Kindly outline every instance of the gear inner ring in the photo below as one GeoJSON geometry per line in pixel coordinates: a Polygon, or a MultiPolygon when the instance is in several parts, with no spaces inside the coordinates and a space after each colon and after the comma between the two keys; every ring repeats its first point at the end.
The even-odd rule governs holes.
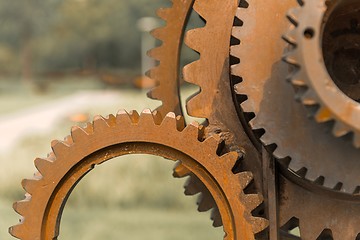
{"type": "Polygon", "coordinates": [[[323,25],[322,42],[322,48],[325,65],[332,79],[339,89],[346,95],[355,101],[360,102],[360,19],[360,3],[357,1],[335,1],[328,3],[328,9],[324,16],[326,20],[323,25]]]}

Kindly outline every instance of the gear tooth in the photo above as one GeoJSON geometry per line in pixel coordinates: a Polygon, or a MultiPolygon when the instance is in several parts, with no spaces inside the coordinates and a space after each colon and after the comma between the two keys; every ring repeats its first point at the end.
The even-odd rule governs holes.
{"type": "MultiPolygon", "coordinates": [[[[267,132],[266,132],[260,137],[260,141],[266,146],[274,142],[272,140],[271,138],[267,132]]],[[[251,126],[254,126],[253,130],[254,129],[258,129],[253,125],[255,125],[254,122],[253,120],[251,126]]]]}
{"type": "Polygon", "coordinates": [[[21,183],[22,186],[25,191],[30,194],[33,194],[35,190],[36,189],[38,184],[41,180],[27,179],[23,179],[21,183]]]}
{"type": "Polygon", "coordinates": [[[185,183],[184,186],[185,192],[184,190],[185,195],[190,196],[195,195],[199,193],[200,193],[200,189],[197,187],[196,186],[196,182],[194,181],[194,177],[190,175],[190,176],[185,183]]]}
{"type": "MultiPolygon", "coordinates": [[[[164,52],[162,47],[156,47],[158,48],[154,48],[148,51],[147,54],[150,57],[158,61],[160,61],[161,60],[163,55],[164,55],[164,52]]],[[[151,77],[151,72],[150,75],[151,77]]]]}
{"type": "Polygon", "coordinates": [[[263,218],[259,217],[251,217],[251,222],[253,233],[256,234],[266,229],[269,225],[269,221],[263,218]]]}
{"type": "Polygon", "coordinates": [[[213,220],[213,226],[215,227],[219,227],[223,225],[220,213],[218,209],[219,208],[214,208],[213,210],[212,208],[210,219],[213,220]]]}
{"type": "MultiPolygon", "coordinates": [[[[299,172],[297,171],[303,170],[303,165],[297,161],[290,161],[289,168],[293,170],[295,172],[299,172]]],[[[308,172],[307,170],[306,175],[308,172]]],[[[308,178],[307,176],[306,178],[308,178]]]]}
{"type": "Polygon", "coordinates": [[[116,116],[116,120],[117,124],[121,125],[122,124],[130,125],[131,124],[138,123],[140,117],[138,113],[136,111],[132,111],[128,113],[127,111],[123,110],[119,110],[116,116]]]}
{"type": "Polygon", "coordinates": [[[304,72],[300,70],[297,70],[290,74],[290,76],[288,78],[292,85],[293,84],[294,86],[303,87],[307,87],[307,84],[306,84],[304,79],[307,78],[304,76],[304,72]]]}
{"type": "Polygon", "coordinates": [[[317,224],[308,225],[313,221],[310,221],[310,223],[307,223],[307,221],[300,221],[299,224],[301,239],[304,240],[311,240],[318,239],[323,230],[320,223],[317,227],[317,224]]]}
{"type": "Polygon", "coordinates": [[[204,102],[206,102],[206,94],[201,94],[200,91],[189,98],[186,103],[186,108],[189,115],[192,116],[200,118],[207,118],[208,114],[208,109],[204,108],[204,102]]]}
{"type": "Polygon", "coordinates": [[[52,162],[46,159],[36,158],[34,161],[35,165],[37,169],[41,174],[43,177],[44,175],[52,166],[52,162]]]}
{"type": "Polygon", "coordinates": [[[203,125],[199,125],[199,123],[195,122],[191,122],[193,123],[188,124],[183,131],[184,132],[186,132],[186,135],[191,136],[197,136],[197,138],[199,141],[203,141],[205,133],[205,129],[203,125]]]}
{"type": "Polygon", "coordinates": [[[150,32],[151,35],[155,38],[161,41],[164,41],[165,37],[166,39],[167,30],[166,32],[166,28],[164,25],[163,27],[159,27],[151,31],[150,32]]]}
{"type": "Polygon", "coordinates": [[[315,92],[310,89],[307,89],[305,93],[301,96],[301,101],[304,105],[308,106],[315,105],[318,103],[316,94],[315,93],[315,92]]]}
{"type": "MultiPolygon", "coordinates": [[[[287,157],[287,153],[285,152],[284,151],[284,150],[278,147],[277,146],[273,153],[274,156],[279,159],[282,159],[287,157]]],[[[264,135],[266,135],[265,133],[264,135]]]]}
{"type": "Polygon", "coordinates": [[[263,202],[263,198],[262,195],[258,194],[244,194],[243,191],[240,197],[241,201],[247,208],[250,212],[254,210],[256,208],[263,202]]]}
{"type": "Polygon", "coordinates": [[[294,46],[296,46],[297,42],[296,44],[296,40],[297,28],[293,26],[289,29],[289,30],[283,37],[284,40],[290,44],[294,46]]]}
{"type": "MultiPolygon", "coordinates": [[[[161,69],[159,64],[158,66],[157,66],[153,68],[149,71],[147,76],[151,78],[151,79],[155,79],[155,80],[157,79],[160,74],[161,76],[161,69]]],[[[154,90],[155,89],[157,88],[155,86],[155,88],[151,90],[150,92],[154,90]]],[[[154,95],[154,93],[151,94],[154,95]]]]}
{"type": "Polygon", "coordinates": [[[154,112],[154,113],[149,109],[144,109],[141,114],[139,119],[138,124],[143,124],[141,123],[148,124],[151,122],[155,124],[156,125],[160,125],[162,121],[161,114],[160,116],[158,112],[154,112]]]}
{"type": "Polygon", "coordinates": [[[98,131],[102,131],[106,129],[110,126],[104,117],[103,117],[99,115],[98,115],[94,117],[93,126],[94,126],[94,130],[98,131]]]}
{"type": "Polygon", "coordinates": [[[293,23],[293,25],[297,26],[298,22],[299,24],[299,20],[300,12],[301,8],[297,7],[293,8],[292,8],[287,12],[287,16],[291,23],[293,23]]]}
{"type": "Polygon", "coordinates": [[[202,192],[198,198],[197,205],[198,203],[198,211],[201,212],[205,212],[211,209],[216,207],[216,202],[215,204],[214,200],[210,194],[206,194],[205,192],[202,192]]]}
{"type": "Polygon", "coordinates": [[[86,141],[86,140],[89,135],[89,133],[87,132],[82,128],[78,126],[73,126],[71,130],[71,135],[74,141],[75,142],[79,142],[86,141]]]}
{"type": "Polygon", "coordinates": [[[69,147],[67,144],[61,141],[55,140],[54,139],[51,143],[51,147],[55,155],[55,157],[57,157],[63,153],[64,152],[66,152],[69,147]]]}
{"type": "Polygon", "coordinates": [[[167,113],[167,114],[163,120],[162,121],[161,126],[162,126],[167,129],[175,129],[176,127],[176,117],[175,113],[171,112],[169,113],[167,113]]]}
{"type": "Polygon", "coordinates": [[[333,128],[333,135],[337,137],[341,137],[349,133],[350,131],[350,130],[344,123],[337,121],[336,121],[333,128]]]}
{"type": "Polygon", "coordinates": [[[208,137],[203,141],[204,146],[205,145],[208,146],[212,149],[218,149],[218,146],[219,148],[221,142],[222,142],[221,138],[217,135],[212,135],[208,137]]]}
{"type": "Polygon", "coordinates": [[[116,118],[113,114],[109,114],[105,119],[109,126],[113,126],[112,127],[116,125],[116,118]]]}
{"type": "MultiPolygon", "coordinates": [[[[236,64],[231,66],[231,73],[232,75],[241,77],[243,73],[243,64],[236,64]]],[[[241,84],[237,84],[234,86],[236,93],[241,94],[245,93],[243,92],[245,91],[241,91],[242,86],[242,82],[241,84]]],[[[241,59],[241,57],[239,53],[238,55],[236,51],[233,51],[232,54],[233,54],[232,56],[236,57],[240,59],[241,59]]]]}
{"type": "MultiPolygon", "coordinates": [[[[255,104],[253,100],[252,99],[248,99],[242,103],[241,104],[241,105],[245,112],[252,112],[255,108],[254,109],[255,105],[255,104]]],[[[254,127],[254,119],[251,119],[249,122],[249,124],[252,126],[250,127],[254,127]]]]}
{"type": "Polygon", "coordinates": [[[22,223],[23,221],[24,223],[24,218],[20,218],[20,224],[13,226],[9,228],[9,233],[14,237],[18,239],[26,239],[26,232],[24,233],[23,227],[24,227],[22,223]]]}
{"type": "Polygon", "coordinates": [[[204,47],[203,42],[203,35],[204,37],[206,32],[203,30],[206,28],[196,28],[191,30],[190,30],[186,33],[185,40],[186,45],[197,52],[201,52],[204,47]]]}
{"type": "Polygon", "coordinates": [[[173,177],[178,178],[182,178],[188,176],[192,172],[182,164],[181,161],[178,161],[175,165],[173,171],[173,177]]]}
{"type": "Polygon", "coordinates": [[[200,61],[198,60],[186,65],[183,69],[183,77],[185,81],[194,84],[199,85],[197,77],[198,77],[196,73],[198,72],[197,69],[201,67],[200,61]]]}
{"type": "Polygon", "coordinates": [[[241,154],[237,152],[234,151],[226,153],[219,158],[219,163],[222,165],[226,165],[227,167],[227,169],[232,169],[235,165],[238,159],[240,158],[241,154]]]}
{"type": "Polygon", "coordinates": [[[202,18],[206,20],[209,14],[210,16],[212,15],[211,10],[210,8],[209,10],[209,6],[207,1],[199,0],[194,2],[193,8],[202,18]]]}
{"type": "Polygon", "coordinates": [[[316,122],[317,121],[321,123],[329,121],[333,119],[332,113],[331,112],[327,107],[323,106],[319,108],[315,115],[316,122]]]}
{"type": "Polygon", "coordinates": [[[250,183],[253,179],[253,174],[250,172],[241,172],[237,174],[238,178],[240,183],[241,189],[245,189],[250,183]]]}
{"type": "Polygon", "coordinates": [[[297,60],[297,56],[296,58],[297,51],[296,50],[292,50],[287,52],[286,52],[283,57],[283,61],[291,65],[295,66],[299,66],[299,64],[297,60]]]}
{"type": "Polygon", "coordinates": [[[156,12],[157,16],[161,18],[162,19],[167,22],[168,20],[169,22],[169,17],[171,17],[171,10],[173,9],[169,8],[159,8],[156,12]]]}
{"type": "Polygon", "coordinates": [[[26,211],[30,209],[30,202],[29,202],[31,198],[32,197],[28,198],[24,200],[15,202],[13,205],[13,209],[14,209],[16,213],[20,214],[21,216],[25,215],[26,211]]]}
{"type": "Polygon", "coordinates": [[[185,127],[185,120],[183,116],[179,115],[177,116],[176,117],[176,127],[178,131],[183,131],[185,127]]]}

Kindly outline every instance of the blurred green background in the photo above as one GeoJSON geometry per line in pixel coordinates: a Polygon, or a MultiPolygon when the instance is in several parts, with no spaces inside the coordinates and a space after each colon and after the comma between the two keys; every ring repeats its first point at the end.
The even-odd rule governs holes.
{"type": "MultiPolygon", "coordinates": [[[[156,8],[171,6],[171,2],[167,0],[13,0],[0,2],[0,131],[2,135],[0,142],[0,240],[13,239],[7,232],[8,227],[17,223],[19,217],[12,209],[12,202],[23,199],[24,192],[20,184],[22,178],[30,178],[36,170],[32,161],[37,157],[45,157],[50,150],[50,142],[54,139],[63,139],[69,132],[72,125],[82,125],[97,115],[115,114],[120,108],[141,110],[145,108],[155,109],[160,103],[146,98],[146,90],[139,88],[145,86],[137,81],[142,79],[141,41],[144,36],[138,29],[137,22],[142,17],[154,17],[156,8]]],[[[173,162],[152,156],[134,155],[113,160],[98,167],[82,180],[70,197],[62,219],[60,239],[150,239],[161,238],[182,239],[214,239],[223,237],[222,228],[212,229],[209,213],[196,213],[196,197],[184,197],[183,192],[184,179],[172,179],[173,162]]],[[[193,86],[184,85],[181,90],[183,100],[198,89],[193,86]]],[[[197,55],[186,49],[182,57],[183,64],[192,60],[197,55]]],[[[192,26],[198,25],[199,21],[196,16],[190,20],[192,26]]]]}

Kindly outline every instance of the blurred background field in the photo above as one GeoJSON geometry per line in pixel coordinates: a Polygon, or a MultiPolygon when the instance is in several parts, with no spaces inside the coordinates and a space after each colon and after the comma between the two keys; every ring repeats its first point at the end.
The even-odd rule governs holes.
{"type": "MultiPolygon", "coordinates": [[[[35,171],[33,160],[37,157],[45,157],[50,150],[50,142],[54,139],[62,139],[69,134],[71,125],[82,125],[97,115],[115,114],[119,108],[142,110],[146,108],[155,109],[160,103],[146,98],[146,91],[140,87],[155,85],[143,76],[144,70],[142,41],[149,38],[138,30],[137,23],[140,18],[154,16],[155,9],[161,6],[170,6],[170,0],[145,1],[111,0],[34,0],[28,1],[14,0],[0,2],[0,133],[0,240],[13,239],[7,232],[8,227],[17,223],[19,217],[12,209],[12,202],[23,199],[24,192],[20,184],[22,178],[30,178],[35,171]]],[[[185,179],[173,179],[172,174],[173,162],[152,156],[134,155],[113,160],[98,167],[82,180],[70,197],[62,219],[60,239],[150,239],[161,238],[182,239],[214,239],[223,237],[222,228],[212,229],[209,213],[196,213],[196,197],[184,197],[183,186],[185,179]]],[[[183,100],[197,90],[197,87],[184,85],[182,89],[183,100]]],[[[185,49],[182,64],[191,61],[196,55],[185,49]]]]}

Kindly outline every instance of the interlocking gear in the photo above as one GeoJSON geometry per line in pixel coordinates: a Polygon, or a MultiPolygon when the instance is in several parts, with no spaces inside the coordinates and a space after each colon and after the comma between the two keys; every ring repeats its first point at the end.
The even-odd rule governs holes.
{"type": "Polygon", "coordinates": [[[165,26],[153,31],[153,35],[163,42],[161,46],[150,51],[150,56],[159,61],[159,65],[150,71],[150,75],[159,85],[148,94],[151,98],[163,101],[157,113],[143,112],[140,117],[135,111],[129,114],[122,112],[106,119],[98,118],[84,129],[72,129],[72,136],[53,145],[53,153],[46,159],[38,159],[34,162],[39,170],[35,180],[24,180],[23,185],[27,192],[25,200],[14,205],[15,210],[25,217],[20,224],[11,229],[12,234],[21,239],[52,239],[57,237],[61,213],[71,188],[85,174],[98,164],[120,155],[135,153],[152,154],[179,161],[174,170],[174,177],[190,176],[185,186],[185,194],[192,195],[200,193],[198,211],[212,210],[213,226],[224,226],[225,238],[230,239],[287,240],[300,239],[290,231],[299,226],[301,240],[321,240],[336,239],[355,240],[360,238],[360,185],[358,175],[360,167],[359,131],[360,127],[359,102],[359,39],[360,3],[356,0],[275,0],[271,2],[252,0],[172,0],[172,7],[158,10],[158,15],[166,22],[165,26]],[[183,71],[185,81],[200,86],[200,91],[187,100],[187,113],[192,117],[206,118],[206,127],[194,125],[185,126],[183,119],[171,113],[162,119],[168,112],[183,113],[180,102],[179,59],[183,42],[200,54],[200,59],[186,66],[183,71]],[[184,33],[192,9],[205,21],[205,26],[184,33]],[[309,112],[319,123],[308,117],[309,112]],[[294,101],[294,87],[296,97],[301,103],[294,101]],[[311,106],[310,112],[302,105],[311,106]],[[352,144],[344,138],[351,138],[352,144]]]}
{"type": "Polygon", "coordinates": [[[231,171],[238,159],[238,153],[232,152],[218,157],[220,138],[210,137],[201,142],[202,136],[202,126],[192,124],[185,127],[183,118],[170,113],[162,120],[159,114],[148,111],[143,112],[140,117],[136,112],[127,113],[121,110],[116,116],[111,115],[107,118],[98,117],[85,128],[74,127],[64,142],[56,141],[52,143],[53,153],[46,159],[35,159],[35,165],[39,171],[32,180],[24,180],[22,184],[27,193],[25,200],[15,203],[14,208],[22,217],[20,224],[15,226],[10,229],[11,234],[20,239],[54,239],[58,237],[61,214],[67,199],[75,185],[80,181],[82,177],[98,165],[116,157],[128,154],[149,154],[161,156],[179,162],[188,169],[206,186],[216,203],[224,223],[225,239],[254,239],[254,234],[264,229],[267,224],[266,219],[251,216],[251,211],[263,202],[260,194],[246,194],[242,192],[252,179],[252,175],[249,171],[235,174],[231,171]]]}
{"type": "Polygon", "coordinates": [[[292,9],[289,17],[293,25],[285,36],[286,40],[294,47],[285,56],[286,61],[295,66],[289,80],[297,88],[298,99],[305,105],[311,107],[311,114],[318,123],[336,121],[331,131],[336,137],[340,137],[351,134],[353,144],[356,148],[360,148],[360,76],[360,65],[359,61],[360,45],[360,29],[359,25],[360,17],[360,3],[355,1],[307,1],[304,5],[292,9]]]}

